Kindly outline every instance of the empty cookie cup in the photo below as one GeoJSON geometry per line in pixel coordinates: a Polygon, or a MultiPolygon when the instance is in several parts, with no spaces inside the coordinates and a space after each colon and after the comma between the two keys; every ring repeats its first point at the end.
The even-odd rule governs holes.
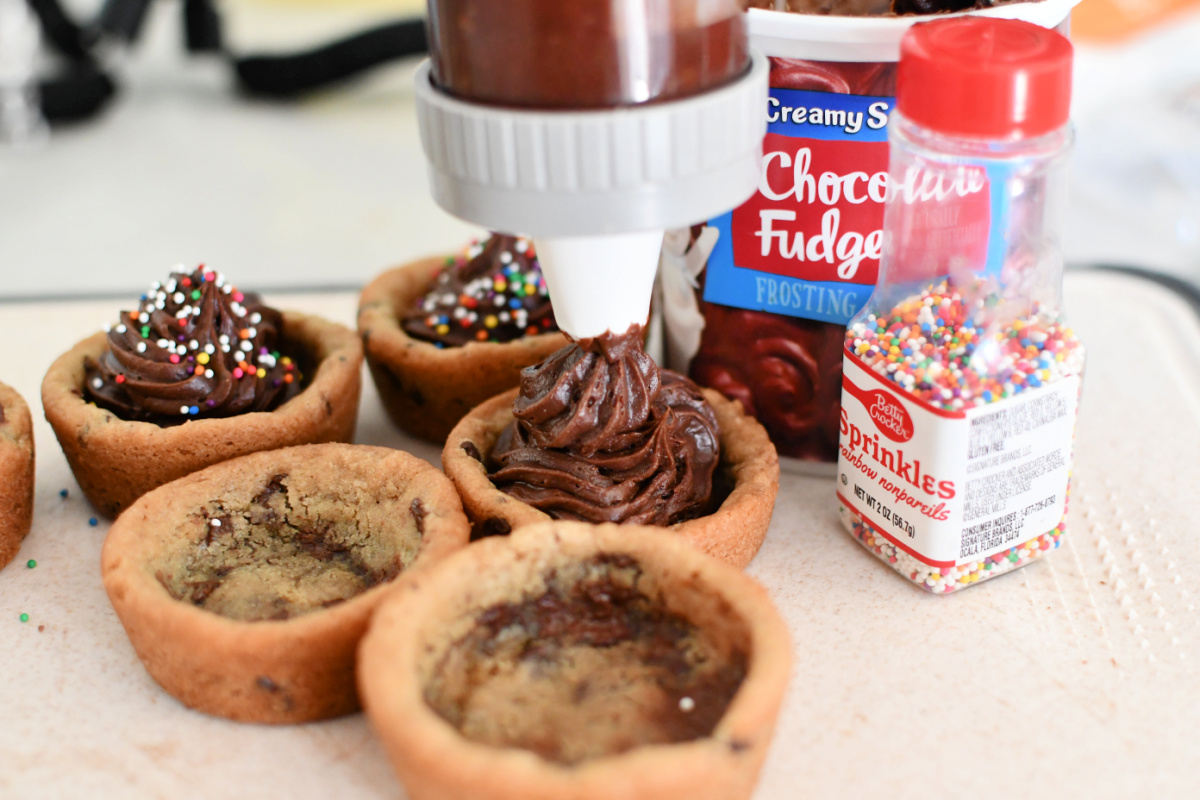
{"type": "MultiPolygon", "coordinates": [[[[714,411],[719,430],[720,460],[713,482],[714,508],[707,514],[666,527],[705,552],[741,568],[749,564],[766,538],[778,490],[779,465],[776,451],[764,429],[754,418],[744,413],[739,402],[726,399],[714,390],[706,389],[702,392],[714,411]]],[[[505,534],[520,527],[552,519],[548,514],[501,491],[490,481],[491,454],[501,434],[513,421],[513,405],[519,390],[512,390],[477,407],[455,427],[446,441],[442,458],[443,469],[458,489],[477,537],[505,534]]]]}
{"type": "Polygon", "coordinates": [[[652,527],[553,521],[477,542],[429,570],[404,578],[381,605],[360,648],[359,680],[366,711],[411,799],[430,800],[470,797],[485,800],[630,799],[676,797],[720,799],[749,797],[766,754],[791,670],[788,629],[761,587],[737,569],[698,551],[682,539],[652,527]]]}
{"type": "Polygon", "coordinates": [[[136,652],[153,679],[189,708],[241,721],[294,723],[351,713],[359,707],[354,677],[356,648],[371,615],[397,575],[422,569],[467,544],[469,528],[452,484],[432,465],[403,452],[382,448],[325,443],[254,454],[217,465],[146,493],[115,521],[104,543],[101,568],[105,588],[136,652]]]}

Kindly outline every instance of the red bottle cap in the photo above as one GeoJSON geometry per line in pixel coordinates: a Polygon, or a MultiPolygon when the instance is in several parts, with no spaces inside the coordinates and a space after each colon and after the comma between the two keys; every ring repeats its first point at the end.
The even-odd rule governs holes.
{"type": "Polygon", "coordinates": [[[897,108],[903,116],[917,124],[943,134],[1000,140],[1028,138],[1048,133],[1066,124],[1069,114],[1073,49],[1068,39],[1056,32],[1025,21],[967,16],[916,24],[902,38],[897,77],[897,108]]]}

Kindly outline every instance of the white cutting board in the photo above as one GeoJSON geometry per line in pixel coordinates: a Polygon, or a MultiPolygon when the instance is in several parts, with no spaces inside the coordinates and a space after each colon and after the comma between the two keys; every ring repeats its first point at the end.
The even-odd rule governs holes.
{"type": "MultiPolygon", "coordinates": [[[[796,670],[756,798],[1062,798],[1195,798],[1200,757],[1200,535],[1200,458],[1200,325],[1179,298],[1151,284],[1116,275],[1074,274],[1066,282],[1071,317],[1090,352],[1078,431],[1075,479],[1066,544],[1041,562],[946,598],[921,593],[870,556],[841,530],[829,481],[784,474],[769,539],[749,571],[767,586],[790,626],[795,644],[796,670]]],[[[97,572],[105,523],[89,527],[92,510],[80,495],[47,424],[40,422],[39,382],[48,364],[71,344],[115,317],[122,303],[111,301],[0,305],[0,378],[22,390],[37,416],[38,482],[35,525],[18,558],[0,574],[0,798],[378,798],[404,796],[361,714],[323,724],[277,728],[231,723],[187,710],[159,689],[142,669],[106,599],[97,572]]],[[[415,444],[389,425],[367,380],[358,441],[402,447],[437,462],[438,448],[415,444]]],[[[353,324],[355,297],[271,296],[274,305],[311,311],[353,324]]]]}

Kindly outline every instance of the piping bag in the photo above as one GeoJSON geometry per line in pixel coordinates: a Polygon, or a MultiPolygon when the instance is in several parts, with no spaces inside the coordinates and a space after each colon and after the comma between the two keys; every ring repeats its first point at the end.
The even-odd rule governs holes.
{"type": "Polygon", "coordinates": [[[429,0],[429,58],[415,76],[418,117],[434,200],[446,211],[474,225],[533,237],[559,327],[575,340],[646,324],[664,231],[688,226],[738,206],[757,189],[766,116],[768,62],[749,47],[739,0],[615,0],[587,10],[559,0],[429,0]]]}

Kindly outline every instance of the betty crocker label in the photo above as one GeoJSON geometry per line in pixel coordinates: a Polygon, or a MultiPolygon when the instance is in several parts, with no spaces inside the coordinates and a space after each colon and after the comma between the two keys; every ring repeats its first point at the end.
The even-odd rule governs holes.
{"type": "Polygon", "coordinates": [[[736,307],[844,324],[862,307],[877,281],[882,243],[882,220],[888,185],[887,116],[894,102],[890,98],[771,88],[767,110],[768,124],[758,190],[743,206],[708,223],[721,232],[708,264],[704,297],[708,301],[736,307]]]}
{"type": "Polygon", "coordinates": [[[881,389],[868,390],[860,387],[848,378],[844,378],[843,386],[846,391],[861,402],[880,433],[895,442],[907,442],[912,438],[914,431],[912,418],[894,395],[881,389]]]}
{"type": "Polygon", "coordinates": [[[840,426],[838,495],[842,504],[894,545],[930,567],[946,568],[989,557],[1055,528],[1064,518],[1079,379],[1070,377],[998,402],[957,412],[935,408],[907,394],[892,392],[890,383],[847,351],[843,367],[843,400],[840,426]]]}

